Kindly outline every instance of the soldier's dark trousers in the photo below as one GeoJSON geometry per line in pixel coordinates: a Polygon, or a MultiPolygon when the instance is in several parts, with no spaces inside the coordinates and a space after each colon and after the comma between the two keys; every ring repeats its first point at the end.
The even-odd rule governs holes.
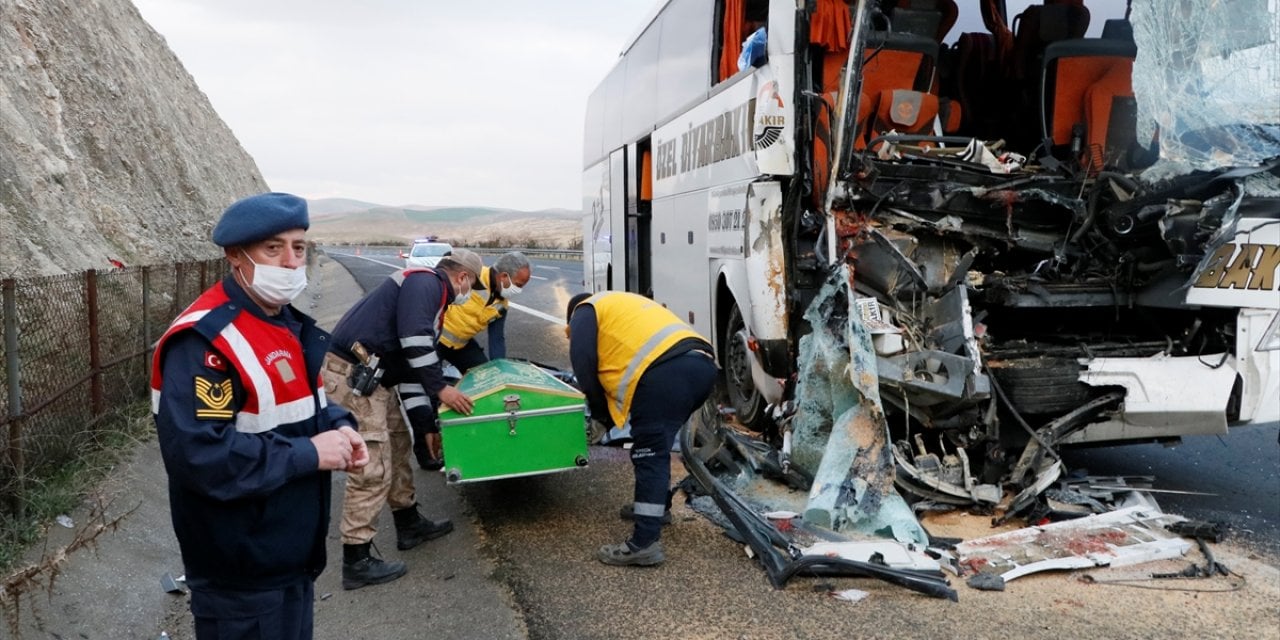
{"type": "Polygon", "coordinates": [[[313,636],[313,608],[314,592],[313,581],[308,577],[300,577],[296,583],[285,588],[265,591],[254,591],[204,588],[191,590],[191,606],[197,640],[310,640],[313,636]]]}
{"type": "Polygon", "coordinates": [[[629,542],[636,548],[645,548],[660,538],[662,514],[669,508],[670,466],[670,452],[676,435],[689,416],[701,407],[712,391],[716,377],[716,367],[711,358],[702,352],[691,351],[650,367],[639,380],[630,413],[632,442],[631,459],[635,474],[634,503],[634,532],[629,542]]]}

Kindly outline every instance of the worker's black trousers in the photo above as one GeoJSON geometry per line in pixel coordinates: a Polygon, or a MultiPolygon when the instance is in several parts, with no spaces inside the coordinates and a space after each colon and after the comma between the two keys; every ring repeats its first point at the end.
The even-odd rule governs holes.
{"type": "Polygon", "coordinates": [[[700,352],[691,351],[651,366],[640,378],[633,398],[630,415],[632,442],[631,459],[635,471],[634,508],[634,530],[630,542],[636,548],[645,548],[660,538],[662,513],[670,507],[670,452],[676,435],[689,416],[701,407],[712,391],[716,376],[716,368],[711,358],[700,352]]]}

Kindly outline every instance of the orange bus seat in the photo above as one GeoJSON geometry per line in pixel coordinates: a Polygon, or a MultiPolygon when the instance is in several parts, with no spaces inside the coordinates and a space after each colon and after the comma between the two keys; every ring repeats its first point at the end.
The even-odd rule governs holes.
{"type": "Polygon", "coordinates": [[[854,142],[854,149],[863,149],[872,124],[871,120],[878,109],[880,97],[887,91],[903,89],[927,93],[933,88],[934,69],[938,53],[938,43],[929,38],[908,34],[878,31],[869,34],[862,70],[862,84],[858,112],[858,127],[854,142]]]}
{"type": "MultiPolygon", "coordinates": [[[[1133,61],[1136,55],[1136,46],[1130,42],[1114,39],[1079,39],[1056,42],[1046,48],[1041,86],[1041,136],[1054,147],[1049,152],[1061,152],[1062,147],[1071,145],[1075,128],[1084,127],[1081,145],[1105,141],[1108,134],[1111,102],[1117,97],[1132,96],[1131,79],[1133,61]],[[1108,103],[1106,119],[1091,109],[1091,90],[1095,92],[1097,101],[1108,103]]],[[[1091,164],[1086,156],[1085,165],[1091,164]]]]}

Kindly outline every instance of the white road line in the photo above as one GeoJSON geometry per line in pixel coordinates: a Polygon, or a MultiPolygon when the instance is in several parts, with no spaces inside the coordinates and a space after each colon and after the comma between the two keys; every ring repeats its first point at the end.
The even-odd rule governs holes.
{"type": "Polygon", "coordinates": [[[563,325],[564,323],[562,319],[522,305],[510,301],[509,305],[511,309],[517,310],[558,325],[563,325]]]}
{"type": "Polygon", "coordinates": [[[397,270],[400,270],[405,268],[404,264],[394,264],[359,255],[349,254],[344,254],[347,256],[362,259],[379,264],[391,267],[397,270]]]}
{"type": "Polygon", "coordinates": [[[530,275],[531,279],[546,281],[548,280],[548,278],[534,275],[530,275]]]}
{"type": "Polygon", "coordinates": [[[537,263],[536,266],[540,269],[546,269],[560,271],[561,267],[556,266],[537,263]]]}

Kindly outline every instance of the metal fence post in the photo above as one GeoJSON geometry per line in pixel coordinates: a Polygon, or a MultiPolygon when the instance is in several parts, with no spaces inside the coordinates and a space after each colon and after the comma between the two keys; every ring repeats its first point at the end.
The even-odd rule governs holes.
{"type": "Polygon", "coordinates": [[[9,417],[14,419],[22,413],[21,402],[22,398],[19,374],[18,330],[16,306],[16,283],[13,278],[4,279],[0,289],[3,300],[4,324],[3,328],[6,359],[7,386],[9,417]]]}
{"type": "Polygon", "coordinates": [[[24,490],[25,462],[22,445],[22,425],[21,416],[23,412],[19,362],[18,337],[18,325],[16,303],[16,281],[7,277],[0,285],[0,297],[2,301],[4,316],[3,326],[8,394],[9,423],[7,448],[8,456],[13,467],[15,487],[10,512],[22,517],[25,511],[24,490]]]}
{"type": "Polygon", "coordinates": [[[86,301],[88,328],[91,404],[92,415],[96,419],[104,413],[104,407],[101,366],[97,275],[96,270],[91,269],[85,272],[86,301]]]}

